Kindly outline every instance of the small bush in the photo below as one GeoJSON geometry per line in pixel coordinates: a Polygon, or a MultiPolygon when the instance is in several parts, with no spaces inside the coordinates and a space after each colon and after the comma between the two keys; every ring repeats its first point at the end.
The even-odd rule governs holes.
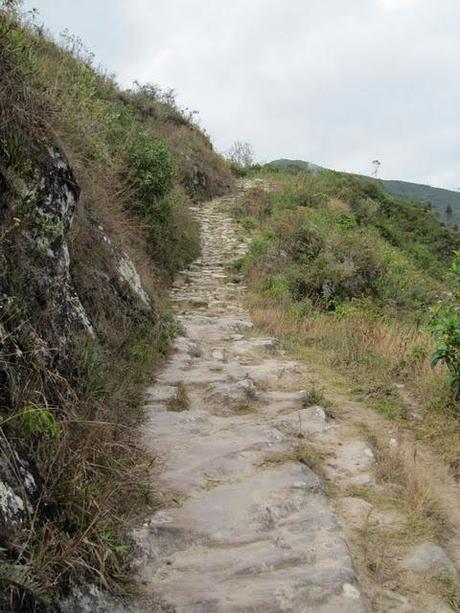
{"type": "Polygon", "coordinates": [[[265,292],[271,297],[278,301],[281,301],[287,297],[288,297],[290,288],[287,280],[285,276],[281,275],[275,275],[268,278],[265,292]]]}
{"type": "Polygon", "coordinates": [[[241,224],[243,228],[247,231],[251,231],[255,229],[256,228],[258,224],[256,219],[252,217],[246,217],[241,220],[241,224]]]}
{"type": "Polygon", "coordinates": [[[128,159],[131,184],[135,187],[137,196],[140,202],[140,207],[144,210],[150,210],[172,190],[175,174],[175,167],[170,151],[165,143],[157,139],[153,139],[145,133],[141,133],[132,144],[128,159]]]}
{"type": "Polygon", "coordinates": [[[442,304],[432,309],[433,318],[432,323],[436,341],[436,350],[433,354],[432,359],[432,365],[442,363],[446,365],[449,371],[449,378],[451,387],[456,401],[460,395],[460,307],[459,303],[460,295],[460,252],[456,252],[455,259],[450,268],[450,277],[454,285],[454,292],[448,295],[442,304]]]}
{"type": "Polygon", "coordinates": [[[323,389],[320,387],[313,383],[305,392],[306,393],[305,404],[307,407],[315,405],[319,405],[323,408],[327,408],[331,406],[330,402],[327,398],[323,389]]]}

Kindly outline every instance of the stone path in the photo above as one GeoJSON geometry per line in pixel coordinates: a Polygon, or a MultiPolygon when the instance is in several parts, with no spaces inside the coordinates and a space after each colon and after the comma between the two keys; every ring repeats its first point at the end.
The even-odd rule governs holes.
{"type": "MultiPolygon", "coordinates": [[[[314,437],[328,437],[338,427],[330,422],[321,406],[309,406],[304,365],[288,360],[275,339],[257,336],[241,300],[246,288],[227,271],[226,264],[243,254],[246,247],[238,238],[226,210],[233,204],[231,196],[208,203],[194,211],[202,227],[202,257],[179,276],[173,290],[173,301],[182,330],[174,344],[174,353],[146,395],[147,420],[143,433],[144,443],[156,458],[159,472],[154,485],[167,492],[170,505],[155,514],[136,534],[141,553],[138,561],[139,577],[151,601],[150,610],[186,612],[273,612],[358,613],[367,611],[343,533],[336,520],[321,478],[299,460],[299,447],[305,451],[314,437]]],[[[354,478],[367,466],[365,449],[344,449],[345,462],[355,468],[345,474],[354,478]]]]}

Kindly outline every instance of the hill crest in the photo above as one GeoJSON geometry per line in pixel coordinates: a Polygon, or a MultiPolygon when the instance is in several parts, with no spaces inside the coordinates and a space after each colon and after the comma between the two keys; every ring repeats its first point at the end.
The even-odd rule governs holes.
{"type": "MultiPolygon", "coordinates": [[[[379,179],[365,175],[361,175],[353,173],[343,173],[346,174],[352,174],[373,182],[380,184],[384,190],[392,196],[429,203],[438,214],[441,221],[448,223],[453,223],[460,224],[460,192],[437,187],[400,180],[395,180],[379,179]],[[452,213],[448,210],[450,206],[452,213]]],[[[271,162],[268,164],[285,171],[293,167],[307,168],[314,173],[324,170],[332,170],[313,163],[301,160],[279,159],[271,162]]]]}

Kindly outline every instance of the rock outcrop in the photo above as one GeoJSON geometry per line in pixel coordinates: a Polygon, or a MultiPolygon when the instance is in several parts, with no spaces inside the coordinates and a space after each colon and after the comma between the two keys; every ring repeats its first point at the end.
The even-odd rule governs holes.
{"type": "MultiPolygon", "coordinates": [[[[78,350],[85,342],[98,342],[97,317],[93,317],[90,299],[84,305],[80,295],[81,289],[73,277],[69,237],[79,202],[80,189],[68,160],[58,148],[51,147],[42,150],[30,168],[18,170],[5,164],[0,166],[0,406],[3,412],[0,434],[0,545],[13,553],[30,528],[39,498],[43,507],[42,479],[30,453],[30,441],[24,439],[16,425],[21,421],[25,406],[31,415],[46,408],[51,420],[59,421],[61,409],[75,397],[79,377],[78,350]]],[[[110,238],[98,223],[85,213],[90,235],[104,246],[106,275],[90,269],[86,274],[95,276],[107,295],[111,295],[133,319],[151,321],[154,317],[150,298],[132,261],[110,238]]]]}

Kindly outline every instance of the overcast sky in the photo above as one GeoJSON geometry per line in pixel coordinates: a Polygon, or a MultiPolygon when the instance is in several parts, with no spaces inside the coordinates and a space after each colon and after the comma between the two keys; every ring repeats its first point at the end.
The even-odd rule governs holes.
{"type": "Polygon", "coordinates": [[[182,105],[200,111],[201,122],[211,135],[217,149],[226,151],[236,139],[250,142],[260,162],[282,157],[308,160],[334,169],[370,173],[372,159],[381,160],[381,178],[397,178],[453,188],[460,186],[460,0],[250,0],[26,0],[26,8],[36,7],[46,25],[55,35],[67,28],[79,35],[104,67],[115,73],[120,84],[128,88],[133,81],[152,82],[176,89],[182,105]]]}

